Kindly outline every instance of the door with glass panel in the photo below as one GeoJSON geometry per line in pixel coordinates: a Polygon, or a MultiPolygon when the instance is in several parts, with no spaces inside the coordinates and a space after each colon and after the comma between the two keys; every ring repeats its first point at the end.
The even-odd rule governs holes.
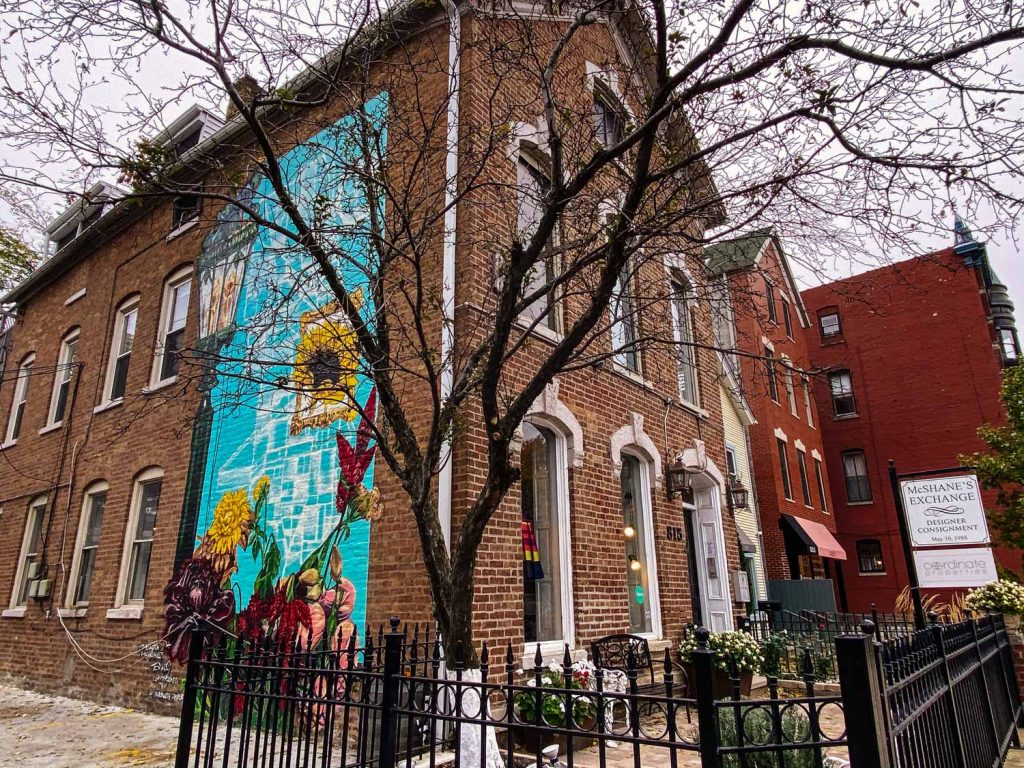
{"type": "Polygon", "coordinates": [[[697,557],[697,569],[703,606],[702,616],[707,627],[712,631],[725,631],[733,629],[733,622],[728,567],[725,555],[717,490],[715,486],[695,490],[694,534],[697,557]]]}

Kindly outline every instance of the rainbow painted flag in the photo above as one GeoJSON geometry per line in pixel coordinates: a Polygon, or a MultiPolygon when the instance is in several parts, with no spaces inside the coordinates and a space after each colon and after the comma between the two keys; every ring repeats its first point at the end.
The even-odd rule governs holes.
{"type": "Polygon", "coordinates": [[[544,578],[544,572],[540,561],[540,557],[533,525],[530,521],[522,520],[522,539],[524,563],[524,575],[525,579],[539,580],[544,578]]]}

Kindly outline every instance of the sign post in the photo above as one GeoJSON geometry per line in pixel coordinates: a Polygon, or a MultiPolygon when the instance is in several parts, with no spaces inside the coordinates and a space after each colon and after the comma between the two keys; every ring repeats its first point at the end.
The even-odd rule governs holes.
{"type": "Polygon", "coordinates": [[[922,629],[925,625],[921,587],[944,588],[976,587],[986,584],[998,578],[979,484],[975,475],[966,473],[965,466],[902,474],[897,473],[894,461],[889,460],[889,473],[913,604],[916,629],[922,629]]]}
{"type": "Polygon", "coordinates": [[[913,605],[915,628],[920,630],[925,628],[925,618],[922,599],[920,593],[920,586],[908,528],[907,515],[904,506],[897,472],[894,460],[889,459],[889,476],[896,509],[901,541],[905,563],[908,575],[909,589],[913,605]]]}

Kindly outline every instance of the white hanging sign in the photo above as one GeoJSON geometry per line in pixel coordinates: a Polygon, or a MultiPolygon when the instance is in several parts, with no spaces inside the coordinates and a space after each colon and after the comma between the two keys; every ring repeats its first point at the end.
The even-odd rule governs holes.
{"type": "Polygon", "coordinates": [[[911,542],[914,547],[930,547],[946,545],[987,544],[990,540],[979,484],[974,474],[961,475],[901,481],[901,491],[910,531],[911,542]]]}
{"type": "Polygon", "coordinates": [[[975,547],[938,550],[918,550],[913,553],[918,577],[921,587],[949,588],[961,588],[981,586],[998,579],[998,575],[992,551],[989,547],[975,547]]]}

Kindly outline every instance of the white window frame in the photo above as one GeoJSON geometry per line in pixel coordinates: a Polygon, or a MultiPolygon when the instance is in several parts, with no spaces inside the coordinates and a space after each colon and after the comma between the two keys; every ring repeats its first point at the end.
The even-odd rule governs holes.
{"type": "Polygon", "coordinates": [[[74,371],[74,361],[71,357],[70,349],[73,341],[75,345],[75,358],[77,358],[77,344],[80,340],[81,328],[75,328],[67,333],[61,340],[48,411],[46,425],[42,431],[46,431],[61,425],[68,416],[71,405],[70,389],[73,385],[74,371]],[[56,420],[56,414],[60,390],[65,383],[68,385],[68,393],[64,405],[64,412],[60,420],[56,420]]]}
{"type": "Polygon", "coordinates": [[[804,400],[807,422],[810,428],[816,429],[813,414],[813,403],[811,393],[810,383],[808,378],[805,374],[802,378],[802,384],[804,396],[804,400]]]}
{"type": "Polygon", "coordinates": [[[795,417],[799,418],[798,410],[795,392],[794,377],[794,371],[792,362],[787,356],[783,355],[781,359],[782,368],[783,368],[784,385],[791,414],[795,417]]]}
{"type": "MultiPolygon", "coordinates": [[[[544,297],[547,301],[547,310],[544,318],[539,320],[525,316],[525,311],[516,317],[517,324],[553,341],[560,340],[564,329],[562,312],[564,308],[559,296],[559,292],[555,290],[544,297]]],[[[519,182],[519,167],[522,163],[535,174],[546,181],[550,189],[550,170],[545,168],[545,164],[536,151],[531,151],[527,146],[520,146],[515,162],[516,184],[516,235],[525,234],[518,229],[518,217],[521,204],[521,186],[519,182]]],[[[558,252],[559,244],[559,228],[556,222],[545,250],[545,260],[550,259],[550,267],[553,274],[557,275],[560,271],[561,265],[558,252]]]]}
{"type": "MultiPolygon", "coordinates": [[[[105,481],[96,481],[85,488],[83,498],[71,569],[69,573],[68,586],[65,603],[68,608],[87,608],[90,601],[76,602],[76,597],[85,541],[91,521],[92,511],[92,498],[97,494],[109,494],[109,484],[105,481]]],[[[94,547],[98,549],[98,543],[94,547]]]]}
{"type": "Polygon", "coordinates": [[[815,452],[812,452],[812,457],[821,506],[821,511],[826,514],[829,514],[824,481],[824,472],[822,459],[815,452]]]}
{"type": "Polygon", "coordinates": [[[20,591],[25,575],[26,559],[31,553],[38,559],[39,553],[32,553],[28,552],[31,536],[31,532],[35,525],[36,516],[41,516],[45,515],[48,499],[47,495],[33,497],[28,504],[22,540],[19,550],[16,572],[9,605],[12,612],[21,612],[16,615],[22,615],[28,604],[27,594],[23,603],[20,599],[20,591]]]}
{"type": "Polygon", "coordinates": [[[612,362],[621,370],[633,375],[643,376],[642,356],[637,341],[640,335],[639,321],[636,304],[636,296],[633,283],[633,260],[628,258],[616,280],[609,308],[610,316],[609,328],[612,362]],[[624,296],[628,300],[629,308],[624,320],[617,317],[616,308],[624,296]],[[624,343],[617,348],[616,336],[618,327],[624,329],[621,333],[624,343]],[[626,362],[630,353],[635,358],[635,366],[631,367],[626,362]],[[633,340],[629,341],[625,332],[626,327],[632,328],[633,340]],[[622,291],[618,288],[621,281],[622,291]]]}
{"type": "Polygon", "coordinates": [[[524,642],[524,658],[532,659],[538,644],[543,658],[554,658],[561,659],[565,645],[575,648],[573,595],[574,589],[572,570],[571,519],[569,480],[568,438],[560,425],[539,415],[531,415],[526,421],[551,433],[555,440],[555,463],[554,472],[556,487],[556,499],[559,528],[559,552],[562,581],[561,588],[561,601],[563,638],[544,641],[524,642]]]}
{"type": "Polygon", "coordinates": [[[134,352],[134,338],[132,348],[126,353],[120,354],[119,350],[123,340],[125,328],[125,320],[130,313],[135,312],[135,336],[138,336],[138,326],[140,297],[136,295],[123,301],[119,306],[115,315],[115,325],[108,360],[104,390],[104,403],[108,404],[123,401],[124,393],[117,397],[113,397],[114,378],[117,364],[120,358],[126,355],[129,357],[129,368],[130,366],[130,359],[134,352]]]}
{"type": "MultiPolygon", "coordinates": [[[[159,467],[150,467],[134,477],[128,519],[125,526],[125,534],[115,602],[115,609],[135,607],[139,609],[144,605],[144,599],[129,600],[129,581],[132,557],[132,551],[135,541],[135,532],[141,510],[143,485],[151,481],[164,478],[164,470],[159,467]]],[[[109,618],[123,618],[126,616],[118,615],[111,616],[111,612],[107,612],[109,618]]]]}
{"type": "Polygon", "coordinates": [[[681,400],[685,403],[699,408],[701,399],[699,380],[699,359],[695,342],[694,320],[689,303],[693,293],[686,281],[674,276],[670,282],[670,305],[674,336],[677,346],[676,363],[677,387],[681,400]],[[684,366],[688,367],[692,380],[693,398],[689,399],[683,389],[679,369],[684,366]],[[680,303],[685,314],[685,327],[679,316],[680,303]],[[687,360],[680,359],[683,354],[689,355],[687,360]]]}
{"type": "Polygon", "coordinates": [[[27,409],[28,389],[31,377],[31,370],[36,358],[35,353],[29,353],[22,360],[18,368],[17,379],[14,390],[11,408],[8,418],[3,447],[16,444],[18,438],[14,436],[15,418],[19,406],[24,406],[21,416],[21,422],[19,426],[19,433],[25,430],[25,413],[27,409]]]}
{"type": "Polygon", "coordinates": [[[162,372],[166,350],[166,338],[172,331],[170,327],[173,311],[173,298],[175,289],[185,282],[189,281],[188,298],[188,303],[186,307],[183,329],[187,328],[189,315],[192,305],[192,290],[193,268],[190,264],[173,272],[164,282],[156,342],[154,348],[153,361],[150,379],[150,389],[155,389],[173,383],[177,380],[177,374],[166,377],[162,377],[162,372]]]}
{"type": "Polygon", "coordinates": [[[657,560],[654,540],[656,533],[653,516],[652,492],[650,480],[653,468],[650,460],[640,452],[625,447],[621,454],[631,457],[639,462],[639,482],[641,497],[637,508],[642,516],[645,529],[645,556],[648,564],[648,585],[650,593],[648,597],[651,604],[651,633],[639,633],[639,636],[652,640],[660,640],[663,636],[657,560]]]}

